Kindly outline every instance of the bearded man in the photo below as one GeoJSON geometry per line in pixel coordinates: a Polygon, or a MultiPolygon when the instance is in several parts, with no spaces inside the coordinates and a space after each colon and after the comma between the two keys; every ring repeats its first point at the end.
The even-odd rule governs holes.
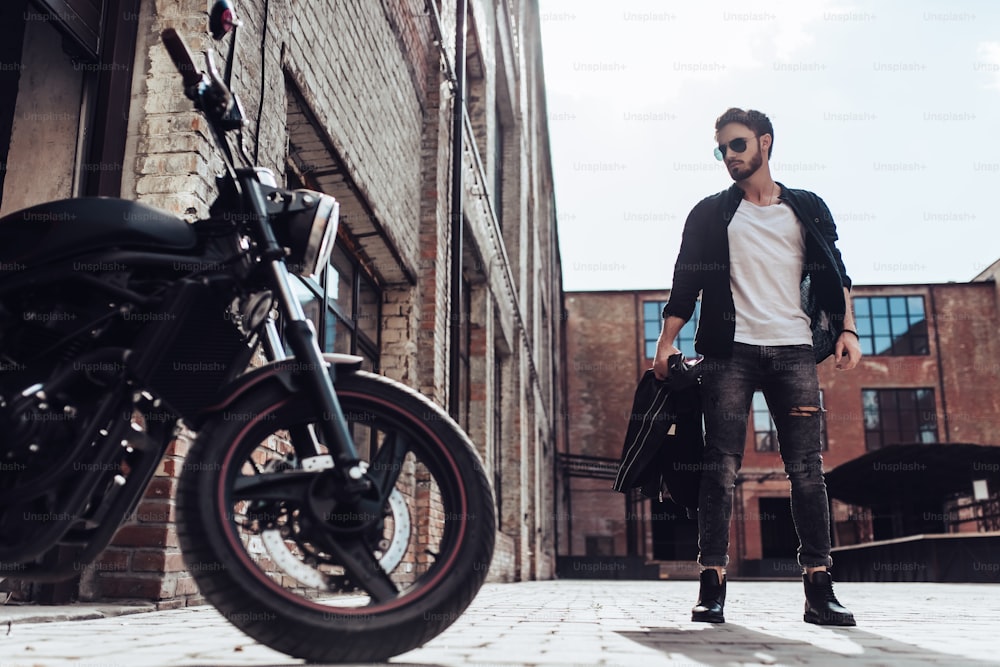
{"type": "Polygon", "coordinates": [[[855,626],[854,615],[840,604],[833,593],[829,506],[821,457],[821,408],[816,365],[833,354],[839,370],[854,369],[862,356],[851,307],[850,281],[837,246],[836,227],[827,205],[812,192],[787,188],[772,179],[769,164],[775,138],[771,121],[760,111],[731,108],[716,120],[716,158],[724,162],[734,185],[697,203],[686,220],[653,368],[659,379],[668,377],[668,358],[680,352],[674,344],[678,333],[691,316],[700,293],[702,302],[694,349],[702,356],[702,399],[706,443],[698,510],[700,582],[699,600],[692,611],[692,621],[724,623],[729,534],[736,478],[742,461],[753,392],[762,391],[774,420],[780,452],[791,487],[792,516],[800,544],[798,551],[806,598],[804,621],[824,625],[855,626]]]}

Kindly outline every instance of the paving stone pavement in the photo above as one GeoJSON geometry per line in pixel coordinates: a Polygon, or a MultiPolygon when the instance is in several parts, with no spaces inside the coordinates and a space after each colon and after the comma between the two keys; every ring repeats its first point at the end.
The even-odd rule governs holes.
{"type": "MultiPolygon", "coordinates": [[[[407,666],[530,666],[561,667],[595,665],[656,667],[663,666],[798,665],[928,666],[1000,665],[1000,587],[987,584],[837,583],[837,595],[858,617],[857,628],[816,627],[802,622],[802,583],[791,581],[736,581],[729,582],[725,625],[691,624],[689,614],[699,586],[695,581],[596,581],[562,580],[486,585],[465,614],[444,633],[423,646],[393,659],[389,664],[407,666]]],[[[249,640],[209,606],[158,612],[93,605],[67,608],[0,608],[0,667],[141,667],[276,666],[304,664],[249,640]],[[53,622],[39,622],[47,613],[53,622]]]]}

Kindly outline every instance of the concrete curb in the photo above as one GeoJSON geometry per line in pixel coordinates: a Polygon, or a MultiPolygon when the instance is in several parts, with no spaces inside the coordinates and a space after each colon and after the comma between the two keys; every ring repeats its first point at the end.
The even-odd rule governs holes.
{"type": "Polygon", "coordinates": [[[87,603],[45,606],[47,605],[9,603],[0,607],[0,633],[4,632],[1,627],[13,624],[23,624],[101,619],[147,612],[156,611],[155,604],[146,602],[118,603],[87,603]]]}

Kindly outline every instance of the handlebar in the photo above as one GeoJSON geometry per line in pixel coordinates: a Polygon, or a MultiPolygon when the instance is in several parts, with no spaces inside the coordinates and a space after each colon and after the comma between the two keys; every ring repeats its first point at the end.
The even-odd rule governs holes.
{"type": "MultiPolygon", "coordinates": [[[[195,108],[204,114],[218,147],[222,152],[230,179],[235,182],[235,164],[231,149],[225,136],[228,131],[242,130],[245,116],[240,102],[220,77],[214,61],[214,53],[210,48],[207,53],[206,72],[202,72],[196,67],[191,53],[181,36],[172,28],[165,28],[161,34],[161,38],[175,66],[182,76],[186,96],[195,102],[195,108]]],[[[240,142],[238,150],[244,161],[249,162],[240,142]]]]}
{"type": "Polygon", "coordinates": [[[162,40],[178,71],[182,74],[185,87],[197,86],[202,80],[202,74],[195,65],[192,55],[182,37],[172,28],[167,28],[162,33],[162,40]]]}

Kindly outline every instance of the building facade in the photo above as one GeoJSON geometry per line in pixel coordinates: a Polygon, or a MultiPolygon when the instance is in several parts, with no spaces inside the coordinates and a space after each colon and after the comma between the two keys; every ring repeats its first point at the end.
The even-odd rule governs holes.
{"type": "MultiPolygon", "coordinates": [[[[308,303],[327,350],[363,355],[366,367],[416,388],[451,411],[476,444],[493,484],[498,509],[497,548],[490,575],[494,582],[552,577],[554,569],[552,460],[566,438],[562,362],[562,287],[548,138],[537,5],[530,0],[390,0],[319,3],[302,0],[237,0],[238,32],[232,88],[242,101],[248,120],[241,142],[256,163],[272,170],[282,184],[325,191],[341,201],[341,226],[328,278],[336,304],[308,303]]],[[[214,44],[207,33],[207,0],[19,1],[4,4],[0,109],[0,214],[64,196],[103,195],[136,199],[192,220],[207,215],[218,165],[203,119],[194,112],[159,36],[168,26],[179,30],[196,56],[211,47],[223,58],[232,36],[214,44]]],[[[143,598],[174,607],[199,599],[192,579],[184,572],[173,522],[173,491],[189,440],[184,435],[174,443],[142,506],[98,563],[57,594],[42,586],[26,594],[34,597],[143,598]]]]}
{"type": "MultiPolygon", "coordinates": [[[[833,542],[838,549],[917,536],[998,531],[997,503],[1000,496],[996,465],[978,446],[1000,447],[1000,341],[1000,292],[995,282],[1000,262],[967,283],[896,285],[855,285],[852,296],[864,358],[854,371],[838,372],[831,357],[818,366],[824,410],[823,446],[824,466],[831,480],[838,467],[874,454],[891,454],[907,444],[927,445],[920,452],[963,452],[975,449],[974,460],[952,462],[970,473],[928,470],[922,459],[906,462],[884,458],[865,465],[887,475],[883,494],[860,493],[857,484],[872,484],[870,478],[842,479],[830,487],[833,542]],[[946,492],[915,494],[918,498],[901,505],[903,486],[922,487],[930,477],[905,477],[912,472],[941,477],[956,476],[946,492]],[[848,502],[863,495],[864,505],[848,502]],[[974,493],[974,481],[984,485],[974,493]]],[[[560,555],[613,558],[640,557],[658,566],[661,576],[696,578],[697,522],[671,501],[645,500],[615,493],[602,473],[617,466],[637,380],[651,365],[668,291],[630,292],[570,292],[566,294],[570,426],[568,455],[576,469],[589,460],[592,475],[566,475],[560,486],[560,555]]],[[[797,542],[789,506],[789,487],[778,452],[776,433],[763,396],[758,392],[753,401],[731,525],[730,569],[733,576],[797,576],[800,571],[794,559],[797,542]]],[[[678,347],[689,357],[694,357],[695,313],[678,338],[678,347]]],[[[611,572],[625,565],[602,565],[611,572]]]]}

